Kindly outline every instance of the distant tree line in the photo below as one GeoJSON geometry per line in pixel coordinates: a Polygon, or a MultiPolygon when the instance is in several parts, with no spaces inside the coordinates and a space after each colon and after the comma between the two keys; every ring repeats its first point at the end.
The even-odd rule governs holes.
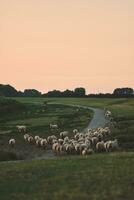
{"type": "Polygon", "coordinates": [[[68,89],[64,91],[56,90],[50,91],[46,93],[43,94],[37,90],[33,89],[25,89],[24,92],[20,91],[18,91],[13,87],[10,85],[6,85],[0,84],[0,96],[11,97],[88,97],[93,97],[104,98],[104,97],[108,98],[125,97],[134,97],[134,90],[131,88],[125,87],[127,88],[117,88],[112,92],[114,93],[108,93],[90,94],[86,95],[86,91],[85,88],[81,87],[75,88],[74,90],[70,90],[68,89]]]}

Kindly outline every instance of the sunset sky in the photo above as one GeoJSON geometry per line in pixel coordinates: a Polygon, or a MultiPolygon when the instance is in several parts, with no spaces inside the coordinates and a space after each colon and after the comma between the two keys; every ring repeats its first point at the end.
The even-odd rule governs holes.
{"type": "Polygon", "coordinates": [[[80,86],[85,87],[88,93],[93,92],[111,92],[114,88],[127,86],[134,87],[134,0],[0,0],[0,83],[5,84],[11,84],[19,90],[23,90],[26,88],[34,88],[44,92],[55,89],[73,89],[80,86]]]}

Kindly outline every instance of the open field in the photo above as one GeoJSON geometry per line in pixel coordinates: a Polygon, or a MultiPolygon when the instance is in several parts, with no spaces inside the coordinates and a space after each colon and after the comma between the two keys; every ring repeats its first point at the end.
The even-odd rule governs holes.
{"type": "MultiPolygon", "coordinates": [[[[27,123],[30,132],[34,134],[38,133],[49,134],[48,124],[50,123],[49,119],[57,123],[63,122],[61,126],[62,128],[67,124],[68,129],[72,130],[72,128],[79,126],[80,129],[84,128],[87,124],[92,115],[92,112],[90,113],[82,109],[79,114],[78,121],[76,119],[76,115],[71,114],[75,114],[76,108],[60,105],[48,105],[48,110],[46,114],[41,112],[43,103],[45,101],[54,103],[71,104],[88,105],[86,106],[105,108],[109,109],[112,111],[114,119],[117,123],[113,130],[113,137],[116,137],[119,141],[121,151],[112,153],[99,153],[83,157],[81,156],[69,156],[57,157],[53,159],[26,161],[8,162],[1,162],[0,167],[0,199],[5,200],[11,199],[20,200],[26,199],[33,200],[39,199],[40,200],[47,199],[58,200],[62,199],[71,200],[89,200],[87,199],[96,200],[133,200],[134,192],[134,178],[133,174],[134,164],[134,104],[134,99],[94,99],[56,98],[17,98],[18,101],[25,103],[26,110],[14,115],[13,114],[1,117],[1,130],[6,131],[11,127],[13,132],[0,135],[0,141],[7,139],[13,134],[13,136],[17,134],[13,127],[18,123],[27,123]],[[34,103],[34,106],[30,107],[30,103],[34,103]],[[42,130],[42,123],[46,125],[42,130]],[[41,110],[36,114],[35,114],[37,110],[41,110]]],[[[42,151],[35,149],[31,146],[29,150],[37,157],[42,157],[42,151]]],[[[21,146],[22,150],[27,149],[25,145],[22,149],[21,136],[17,136],[19,141],[18,146],[21,146]]]]}

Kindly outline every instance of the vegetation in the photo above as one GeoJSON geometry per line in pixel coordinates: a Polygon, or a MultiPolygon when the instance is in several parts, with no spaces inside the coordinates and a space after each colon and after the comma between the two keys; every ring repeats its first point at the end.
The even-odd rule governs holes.
{"type": "MultiPolygon", "coordinates": [[[[8,110],[5,110],[5,112],[0,119],[0,149],[3,151],[0,151],[0,160],[3,160],[3,152],[7,152],[5,154],[6,159],[12,159],[12,156],[9,156],[9,153],[14,154],[16,154],[17,151],[18,157],[22,157],[24,159],[36,158],[38,157],[45,156],[45,152],[47,154],[44,150],[39,149],[36,147],[31,145],[31,146],[26,143],[23,138],[23,135],[18,133],[16,126],[17,125],[21,125],[25,124],[28,128],[28,133],[29,133],[33,136],[38,135],[41,137],[46,137],[53,134],[58,135],[61,131],[65,131],[66,130],[70,132],[71,135],[74,128],[78,128],[80,130],[84,129],[89,123],[92,113],[85,109],[79,109],[79,111],[75,108],[69,106],[57,105],[51,105],[37,104],[27,103],[29,104],[25,104],[24,109],[19,110],[15,112],[8,112],[8,110]],[[15,149],[13,149],[9,148],[8,141],[11,138],[15,138],[17,142],[16,143],[15,149]],[[58,124],[58,130],[50,130],[49,125],[50,123],[54,124],[58,124]]],[[[14,100],[7,99],[2,101],[8,102],[9,105],[10,103],[10,110],[15,108],[13,103],[18,101],[14,100]]],[[[23,105],[23,103],[19,103],[17,104],[23,105]]]]}
{"type": "Polygon", "coordinates": [[[114,200],[133,200],[134,192],[133,187],[134,151],[134,99],[125,98],[115,99],[108,98],[98,99],[94,98],[90,99],[84,98],[16,98],[14,99],[25,105],[25,110],[17,112],[14,116],[13,114],[5,116],[0,121],[1,130],[0,139],[0,147],[3,148],[9,137],[13,136],[17,137],[18,143],[14,150],[6,149],[6,152],[14,153],[18,151],[21,159],[23,154],[26,159],[33,158],[39,158],[30,162],[26,161],[11,162],[1,162],[0,169],[0,175],[1,179],[0,184],[0,196],[2,200],[14,199],[15,200],[21,200],[25,198],[31,200],[41,199],[54,200],[64,199],[71,200],[79,199],[80,200],[85,200],[89,199],[94,200],[114,200]],[[89,117],[91,118],[92,113],[89,114],[86,110],[81,109],[76,118],[76,108],[57,104],[56,103],[67,104],[85,105],[95,107],[110,109],[117,124],[113,129],[113,137],[116,137],[119,141],[121,148],[122,148],[120,152],[95,154],[84,157],[78,156],[70,156],[58,157],[51,159],[51,155],[47,152],[40,150],[35,147],[26,145],[22,140],[22,135],[18,134],[14,128],[17,123],[27,124],[31,133],[36,134],[45,135],[50,134],[48,126],[49,122],[55,122],[60,125],[61,129],[65,126],[72,131],[72,128],[80,125],[81,128],[85,127],[88,121],[89,117]],[[44,153],[47,154],[49,159],[42,160],[44,153]],[[8,132],[10,127],[12,132],[8,132]],[[43,114],[42,110],[46,110],[43,114]]]}
{"type": "Polygon", "coordinates": [[[114,200],[112,199],[121,200],[132,200],[134,195],[133,184],[134,153],[116,153],[111,154],[97,154],[87,157],[69,157],[57,159],[47,160],[39,160],[28,162],[8,163],[1,163],[0,168],[0,175],[1,179],[0,184],[0,196],[2,200],[8,200],[12,199],[17,200],[29,199],[30,200],[43,199],[52,200],[50,199],[57,200],[63,199],[70,200],[74,199],[85,200],[89,199],[94,200],[114,200]]]}
{"type": "Polygon", "coordinates": [[[70,90],[68,89],[64,91],[56,90],[50,91],[46,93],[42,94],[42,93],[35,89],[25,89],[24,92],[20,91],[18,91],[13,87],[9,85],[6,85],[0,84],[0,96],[11,97],[87,97],[106,98],[104,97],[109,98],[130,97],[134,97],[134,92],[133,88],[117,88],[112,92],[114,93],[110,93],[102,94],[104,93],[94,94],[90,94],[86,95],[86,91],[85,88],[81,87],[75,88],[74,90],[70,90]]]}
{"type": "Polygon", "coordinates": [[[58,103],[69,104],[86,105],[91,107],[106,108],[111,110],[113,114],[114,119],[117,124],[115,128],[113,130],[113,137],[116,137],[119,141],[120,145],[123,149],[124,150],[134,150],[134,99],[132,98],[118,98],[114,99],[110,98],[99,98],[101,99],[93,98],[68,98],[45,98],[45,100],[42,98],[17,98],[20,102],[24,102],[26,103],[33,102],[34,104],[41,103],[45,101],[49,103],[58,103]]]}

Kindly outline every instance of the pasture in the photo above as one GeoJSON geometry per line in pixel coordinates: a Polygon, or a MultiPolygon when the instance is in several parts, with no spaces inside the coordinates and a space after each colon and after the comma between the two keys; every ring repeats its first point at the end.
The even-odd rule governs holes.
{"type": "Polygon", "coordinates": [[[36,104],[45,102],[52,103],[70,104],[83,105],[92,107],[105,108],[106,108],[112,111],[113,117],[115,122],[117,122],[117,124],[115,128],[114,126],[113,132],[113,136],[117,138],[118,139],[123,150],[127,151],[131,151],[134,150],[134,99],[132,98],[106,98],[98,98],[100,99],[94,98],[15,98],[19,101],[24,103],[28,103],[32,102],[36,104]]]}
{"type": "MultiPolygon", "coordinates": [[[[66,106],[60,105],[49,105],[45,106],[42,104],[28,104],[24,104],[25,106],[18,108],[18,104],[16,112],[12,111],[8,113],[9,107],[5,109],[8,109],[6,113],[3,109],[0,119],[0,160],[5,160],[14,159],[18,158],[19,159],[29,159],[42,157],[46,156],[45,151],[34,146],[27,145],[23,138],[23,134],[18,134],[18,129],[17,131],[16,125],[23,124],[27,126],[28,132],[33,136],[38,135],[46,138],[50,135],[59,135],[60,132],[67,130],[72,134],[73,129],[76,128],[79,130],[83,129],[88,125],[92,115],[92,113],[85,109],[81,109],[80,108],[78,112],[75,107],[66,106]],[[9,138],[16,138],[17,142],[15,149],[11,149],[8,144],[9,138]],[[50,123],[58,125],[58,130],[51,130],[49,126],[50,123]]],[[[51,157],[51,154],[47,150],[47,155],[51,157]]]]}
{"type": "MultiPolygon", "coordinates": [[[[0,196],[2,200],[6,200],[10,199],[21,200],[25,198],[30,200],[43,199],[54,200],[65,199],[74,200],[76,199],[85,200],[89,199],[94,200],[133,200],[134,192],[134,180],[133,176],[134,162],[134,99],[99,99],[77,98],[13,98],[22,103],[26,106],[22,108],[18,112],[6,113],[0,116],[0,128],[1,132],[0,137],[0,148],[12,154],[9,157],[16,160],[15,156],[16,150],[20,153],[18,159],[28,159],[24,161],[10,162],[1,162],[0,167],[0,196]],[[27,147],[22,141],[22,136],[18,134],[14,126],[19,123],[28,125],[28,131],[35,135],[38,133],[40,136],[44,135],[46,136],[50,134],[49,123],[59,123],[60,131],[68,129],[70,132],[75,128],[81,130],[86,127],[93,113],[81,108],[78,114],[76,108],[65,105],[57,105],[55,103],[83,105],[93,107],[106,108],[112,111],[113,117],[116,124],[112,129],[112,137],[116,137],[118,139],[120,147],[120,151],[111,153],[101,153],[85,156],[60,156],[50,159],[51,157],[48,151],[48,159],[43,159],[45,152],[32,146],[27,147]],[[4,145],[7,140],[13,136],[17,137],[18,143],[15,150],[10,151],[8,144],[4,145]],[[45,102],[47,102],[47,108],[45,108],[45,102]],[[28,160],[32,158],[36,160],[28,160]]],[[[58,134],[58,132],[54,130],[54,134],[58,134]]],[[[2,155],[2,161],[4,156],[2,155]]]]}

